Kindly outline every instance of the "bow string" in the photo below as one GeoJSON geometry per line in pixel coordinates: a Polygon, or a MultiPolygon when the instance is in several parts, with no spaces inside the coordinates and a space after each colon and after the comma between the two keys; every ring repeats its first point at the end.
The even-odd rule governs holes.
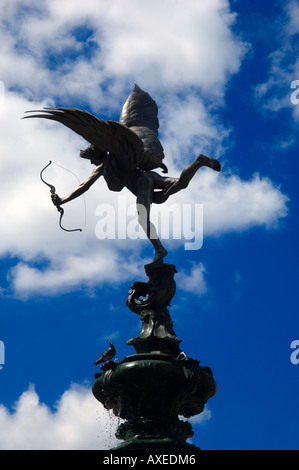
{"type": "MultiPolygon", "coordinates": [[[[40,173],[40,177],[41,181],[49,187],[51,195],[57,195],[55,186],[51,184],[46,181],[45,180],[43,176],[43,172],[51,165],[52,161],[50,160],[48,164],[42,169],[40,173]]],[[[56,207],[59,213],[60,213],[59,224],[60,228],[65,231],[67,232],[71,232],[78,231],[82,232],[82,229],[80,228],[72,229],[68,229],[62,226],[62,219],[64,214],[64,210],[60,205],[56,205],[56,207]]]]}

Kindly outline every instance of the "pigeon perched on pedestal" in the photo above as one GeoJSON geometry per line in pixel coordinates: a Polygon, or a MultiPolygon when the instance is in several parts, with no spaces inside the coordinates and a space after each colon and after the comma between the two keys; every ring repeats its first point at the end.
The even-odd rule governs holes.
{"type": "Polygon", "coordinates": [[[108,349],[104,351],[104,352],[94,363],[94,365],[97,365],[103,362],[106,362],[112,360],[116,353],[116,350],[112,342],[110,342],[110,345],[108,349]]]}

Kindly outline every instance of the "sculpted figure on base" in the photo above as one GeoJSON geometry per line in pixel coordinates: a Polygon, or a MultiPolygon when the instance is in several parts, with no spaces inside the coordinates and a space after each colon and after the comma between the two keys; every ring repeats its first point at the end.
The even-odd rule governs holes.
{"type": "Polygon", "coordinates": [[[138,216],[139,223],[154,247],[155,253],[153,262],[162,262],[167,253],[159,238],[155,228],[150,219],[150,209],[152,203],[160,204],[165,202],[171,195],[187,187],[193,177],[200,167],[205,166],[220,172],[221,167],[218,161],[201,154],[188,166],[184,169],[178,179],[158,174],[154,169],[161,168],[164,174],[168,172],[167,168],[163,162],[164,156],[163,148],[158,138],[158,130],[159,126],[157,105],[150,95],[136,86],[128,98],[122,109],[119,121],[105,121],[84,110],[60,107],[56,108],[45,108],[41,111],[33,111],[44,114],[35,114],[27,117],[43,118],[58,121],[86,139],[90,144],[85,150],[81,150],[80,156],[89,160],[96,168],[88,179],[65,197],[61,198],[56,194],[52,194],[52,202],[58,207],[85,193],[102,175],[111,191],[120,191],[126,186],[136,197],[138,216]]]}

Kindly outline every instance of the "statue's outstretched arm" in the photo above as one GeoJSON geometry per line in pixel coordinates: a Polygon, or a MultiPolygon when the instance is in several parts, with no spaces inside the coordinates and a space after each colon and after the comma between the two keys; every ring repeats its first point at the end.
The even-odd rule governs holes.
{"type": "Polygon", "coordinates": [[[53,203],[55,206],[64,204],[80,196],[88,190],[91,186],[99,177],[103,175],[103,164],[97,166],[90,177],[83,183],[82,183],[73,191],[67,196],[61,199],[58,195],[54,194],[52,195],[52,199],[53,203]]]}

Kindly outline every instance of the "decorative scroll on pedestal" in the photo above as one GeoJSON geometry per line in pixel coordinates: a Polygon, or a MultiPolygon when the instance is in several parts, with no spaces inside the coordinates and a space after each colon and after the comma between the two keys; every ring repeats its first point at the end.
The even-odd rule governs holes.
{"type": "Polygon", "coordinates": [[[126,344],[134,347],[137,353],[159,352],[167,354],[177,358],[182,352],[178,346],[181,340],[177,338],[173,328],[173,323],[167,308],[170,304],[176,290],[176,285],[174,276],[177,271],[174,265],[161,263],[153,263],[145,266],[146,273],[149,278],[149,282],[134,282],[131,287],[127,301],[127,306],[134,312],[140,315],[142,323],[142,330],[138,336],[129,340],[126,344]]]}

